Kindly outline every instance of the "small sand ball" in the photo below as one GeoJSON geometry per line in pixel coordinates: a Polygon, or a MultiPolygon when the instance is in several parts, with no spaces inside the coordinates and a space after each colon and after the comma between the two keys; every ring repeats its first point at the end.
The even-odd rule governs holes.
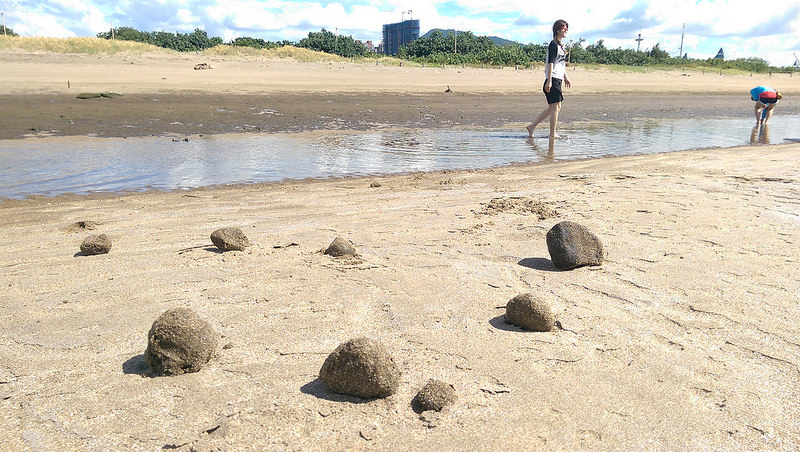
{"type": "Polygon", "coordinates": [[[144,356],[155,375],[177,375],[199,371],[216,353],[218,335],[210,324],[193,311],[187,308],[178,308],[164,312],[153,324],[148,335],[148,345],[144,356]]]}
{"type": "Polygon", "coordinates": [[[80,246],[81,253],[88,256],[91,255],[105,254],[110,251],[112,244],[111,238],[104,234],[98,235],[91,235],[85,238],[80,246]]]}
{"type": "Polygon", "coordinates": [[[442,411],[445,407],[453,404],[457,399],[455,391],[452,385],[436,380],[431,379],[427,383],[417,394],[412,402],[418,411],[430,411],[428,410],[442,411]]]}
{"type": "Polygon", "coordinates": [[[225,251],[236,250],[243,250],[251,244],[248,239],[239,228],[222,228],[215,231],[211,234],[211,239],[215,246],[221,250],[225,251]]]}
{"type": "Polygon", "coordinates": [[[338,346],[326,359],[320,371],[319,378],[328,388],[334,392],[365,398],[380,397],[388,397],[396,391],[399,385],[399,370],[386,349],[381,343],[365,337],[350,339],[338,346]]]}
{"type": "Polygon", "coordinates": [[[542,332],[551,331],[555,322],[555,318],[549,305],[545,301],[535,298],[530,292],[516,296],[507,303],[505,316],[507,321],[512,324],[527,330],[542,332]]]}
{"type": "Polygon", "coordinates": [[[323,253],[329,255],[336,257],[348,255],[352,256],[356,255],[356,250],[351,242],[341,237],[337,237],[329,246],[323,253]]]}

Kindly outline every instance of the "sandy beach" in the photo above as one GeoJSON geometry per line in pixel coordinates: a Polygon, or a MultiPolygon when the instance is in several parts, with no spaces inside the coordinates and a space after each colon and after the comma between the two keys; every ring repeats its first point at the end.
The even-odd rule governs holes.
{"type": "MultiPolygon", "coordinates": [[[[0,201],[0,323],[0,450],[785,450],[800,449],[800,281],[800,143],[669,153],[463,171],[206,188],[187,191],[37,198],[0,201]],[[163,311],[188,306],[210,322],[220,336],[218,353],[198,373],[154,378],[143,356],[151,324],[163,311]],[[400,370],[400,388],[391,397],[367,401],[330,392],[318,378],[323,361],[341,342],[361,335],[383,342],[400,370]],[[563,219],[580,222],[600,237],[607,253],[604,265],[559,272],[552,264],[545,241],[546,231],[563,219]],[[530,292],[550,303],[558,326],[547,333],[526,332],[504,322],[505,305],[513,296],[530,292]],[[414,412],[410,400],[432,377],[453,385],[459,400],[442,412],[414,412]],[[253,243],[245,251],[218,252],[208,237],[216,228],[238,226],[253,243]],[[83,257],[78,246],[87,235],[103,233],[114,241],[109,254],[83,257]],[[338,235],[353,242],[359,256],[337,259],[321,253],[338,235]],[[97,223],[91,230],[73,226],[81,220],[97,223]]],[[[543,107],[540,71],[505,69],[416,68],[176,56],[88,56],[6,53],[0,76],[0,140],[39,134],[129,136],[240,132],[263,133],[337,129],[358,131],[378,127],[474,127],[521,123],[543,107]],[[77,92],[119,91],[123,98],[75,100],[77,92]],[[199,62],[209,62],[214,70],[193,71],[199,62]],[[342,116],[335,126],[319,118],[342,116]],[[254,115],[265,108],[284,115],[254,115]]],[[[758,84],[771,84],[786,93],[775,114],[799,113],[800,78],[777,73],[772,79],[678,72],[640,74],[576,69],[564,109],[564,121],[753,115],[747,91],[758,84]]]]}

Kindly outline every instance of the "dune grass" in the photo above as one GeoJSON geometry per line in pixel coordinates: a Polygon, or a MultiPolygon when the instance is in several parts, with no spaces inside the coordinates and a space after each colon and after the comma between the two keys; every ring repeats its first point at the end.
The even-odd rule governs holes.
{"type": "Polygon", "coordinates": [[[110,40],[87,37],[65,38],[33,37],[0,37],[0,50],[20,50],[30,52],[48,52],[66,54],[114,54],[123,52],[135,54],[154,53],[161,53],[168,54],[177,52],[147,44],[130,41],[110,40]]]}
{"type": "Polygon", "coordinates": [[[259,49],[243,46],[231,46],[222,44],[205,50],[199,53],[204,55],[221,56],[253,56],[266,58],[270,59],[277,58],[283,59],[287,58],[302,62],[340,62],[349,60],[339,56],[292,46],[286,46],[268,49],[259,49]]]}
{"type": "MultiPolygon", "coordinates": [[[[66,38],[31,37],[6,37],[0,36],[0,51],[48,52],[63,54],[104,54],[111,55],[119,53],[136,54],[156,53],[169,54],[179,54],[180,52],[147,44],[130,41],[105,39],[88,37],[66,38]]],[[[222,45],[200,51],[200,55],[236,57],[257,57],[269,59],[291,59],[301,62],[352,62],[366,64],[376,64],[388,66],[417,65],[410,62],[390,57],[371,58],[367,57],[354,59],[293,46],[286,46],[269,49],[258,49],[250,47],[222,45]]]]}

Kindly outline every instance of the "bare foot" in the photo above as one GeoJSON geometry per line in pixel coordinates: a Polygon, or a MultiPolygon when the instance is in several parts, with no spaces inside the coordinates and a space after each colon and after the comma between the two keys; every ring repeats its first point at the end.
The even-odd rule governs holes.
{"type": "Polygon", "coordinates": [[[529,138],[533,138],[534,127],[533,129],[531,126],[533,124],[526,126],[527,132],[528,130],[529,138]]]}

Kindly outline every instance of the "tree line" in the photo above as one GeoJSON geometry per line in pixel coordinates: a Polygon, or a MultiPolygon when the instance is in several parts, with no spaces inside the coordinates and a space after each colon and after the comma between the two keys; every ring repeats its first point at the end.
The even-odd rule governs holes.
{"type": "Polygon", "coordinates": [[[370,54],[365,45],[349,36],[340,36],[324,29],[319,32],[311,32],[308,36],[295,43],[286,40],[276,42],[250,37],[240,37],[226,43],[219,37],[209,37],[205,31],[199,28],[190,33],[144,32],[131,27],[119,27],[109,31],[96,34],[98,38],[126,40],[145,43],[178,51],[198,51],[224,44],[235,46],[243,46],[264,49],[275,48],[290,45],[347,57],[362,57],[370,54]]]}
{"type": "MultiPolygon", "coordinates": [[[[523,45],[515,44],[500,46],[486,36],[476,36],[470,32],[448,33],[444,34],[437,30],[427,37],[417,39],[401,47],[396,57],[423,64],[517,66],[527,66],[544,63],[548,43],[523,45]]],[[[671,56],[657,44],[651,48],[641,51],[620,48],[612,49],[606,47],[603,40],[587,45],[582,38],[577,41],[571,41],[565,46],[568,53],[568,61],[573,64],[590,64],[636,66],[660,66],[705,67],[761,72],[780,70],[759,58],[746,58],[733,60],[709,59],[696,59],[671,56]]],[[[342,36],[323,29],[319,32],[310,32],[307,37],[297,42],[283,41],[270,41],[249,37],[240,37],[224,44],[266,49],[291,45],[351,58],[356,57],[377,57],[364,44],[350,36],[342,36]]],[[[128,40],[146,43],[179,51],[199,51],[225,43],[218,37],[209,37],[205,31],[198,28],[191,33],[143,32],[130,27],[121,27],[97,34],[97,38],[128,40]]]]}
{"type": "MultiPolygon", "coordinates": [[[[456,64],[508,66],[527,66],[538,63],[543,63],[546,57],[548,43],[523,45],[515,44],[501,46],[496,44],[488,37],[478,37],[469,32],[450,33],[444,34],[435,30],[429,37],[420,38],[401,48],[397,57],[422,63],[443,64],[456,64]]],[[[608,49],[602,39],[593,44],[585,45],[585,40],[581,38],[577,41],[571,41],[564,47],[568,54],[568,62],[574,64],[600,64],[605,65],[707,67],[763,72],[779,69],[768,65],[768,61],[758,58],[746,58],[733,60],[684,58],[671,56],[657,44],[650,49],[639,51],[631,49],[608,49]]]]}

